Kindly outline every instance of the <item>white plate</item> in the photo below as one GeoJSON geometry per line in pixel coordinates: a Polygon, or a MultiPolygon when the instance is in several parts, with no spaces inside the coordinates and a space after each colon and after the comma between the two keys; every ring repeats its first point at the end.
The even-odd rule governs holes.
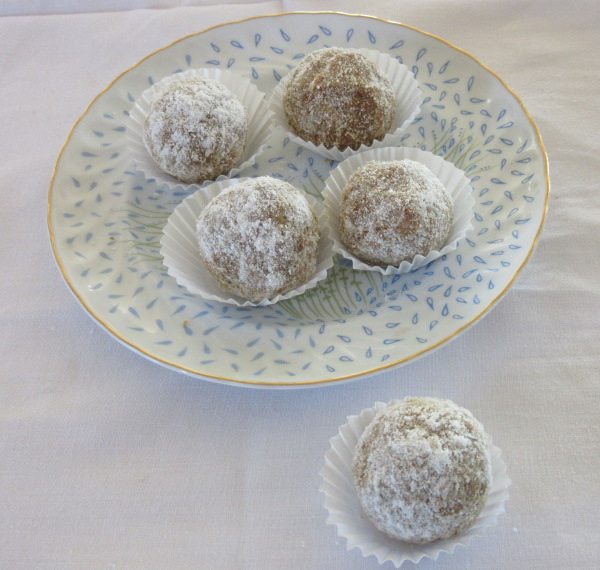
{"type": "MultiPolygon", "coordinates": [[[[59,156],[49,192],[48,219],[53,250],[65,280],[86,310],[109,332],[127,346],[165,366],[215,381],[262,387],[299,387],[353,379],[400,365],[437,348],[476,322],[504,295],[533,252],[545,218],[549,192],[548,164],[540,135],[530,115],[501,79],[470,55],[440,39],[407,26],[370,17],[330,13],[290,13],[225,24],[185,38],[153,54],[117,78],[93,102],[73,128],[59,156]],[[270,93],[281,76],[307,52],[332,44],[341,47],[366,47],[391,53],[414,71],[425,97],[419,116],[407,130],[402,143],[439,154],[468,173],[476,195],[474,227],[454,252],[410,274],[386,276],[353,270],[338,260],[326,282],[303,295],[263,308],[238,308],[205,300],[188,293],[167,275],[159,254],[160,233],[170,213],[187,195],[185,191],[165,191],[135,172],[126,150],[124,123],[135,99],[152,83],[179,70],[207,66],[229,68],[252,79],[263,92],[270,93]]],[[[272,175],[282,177],[318,197],[326,177],[334,164],[275,134],[270,148],[239,176],[272,175]]]]}

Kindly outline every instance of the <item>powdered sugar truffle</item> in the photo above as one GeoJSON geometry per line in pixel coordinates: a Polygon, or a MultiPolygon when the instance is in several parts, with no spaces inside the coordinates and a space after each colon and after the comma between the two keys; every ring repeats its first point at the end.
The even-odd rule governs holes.
{"type": "Polygon", "coordinates": [[[283,94],[283,108],[291,130],[298,136],[317,145],[323,145],[327,148],[336,147],[343,150],[349,147],[356,151],[362,144],[371,145],[373,141],[382,139],[391,127],[394,118],[396,102],[394,92],[389,81],[368,58],[361,54],[347,49],[332,47],[318,50],[307,55],[291,73],[283,94]]]}
{"type": "Polygon", "coordinates": [[[486,502],[491,482],[491,463],[487,439],[482,426],[469,411],[448,400],[429,398],[408,398],[391,404],[377,415],[364,431],[356,447],[352,468],[354,483],[363,510],[378,529],[395,538],[413,543],[426,543],[457,535],[470,526],[478,516],[486,502]]]}
{"type": "Polygon", "coordinates": [[[449,235],[453,221],[453,203],[450,194],[429,168],[416,161],[406,159],[397,161],[371,161],[355,171],[349,178],[343,191],[339,217],[339,226],[341,241],[352,254],[368,264],[384,266],[398,266],[404,259],[411,262],[417,254],[425,256],[431,251],[442,249],[449,235]]]}
{"type": "Polygon", "coordinates": [[[216,280],[221,288],[254,302],[271,298],[296,288],[310,280],[316,270],[320,236],[319,225],[315,214],[302,192],[287,182],[266,176],[247,180],[228,188],[214,198],[200,214],[197,224],[197,233],[201,257],[207,269],[216,280]]]}
{"type": "Polygon", "coordinates": [[[243,153],[248,129],[248,118],[244,106],[227,87],[215,80],[197,77],[172,81],[152,103],[144,124],[143,141],[150,155],[160,169],[180,181],[187,183],[200,183],[226,173],[237,164],[243,153]]]}

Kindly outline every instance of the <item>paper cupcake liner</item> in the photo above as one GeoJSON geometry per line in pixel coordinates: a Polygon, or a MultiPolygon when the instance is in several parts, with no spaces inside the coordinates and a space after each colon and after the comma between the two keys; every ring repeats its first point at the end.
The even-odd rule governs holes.
{"type": "Polygon", "coordinates": [[[213,198],[226,188],[250,178],[229,179],[213,183],[189,196],[175,208],[163,230],[160,253],[164,258],[164,263],[170,276],[174,277],[178,284],[183,286],[190,292],[207,299],[244,307],[269,305],[301,294],[314,287],[327,276],[327,272],[333,264],[332,242],[328,235],[327,218],[324,206],[312,196],[304,194],[318,219],[321,236],[315,273],[311,279],[299,287],[269,299],[263,299],[258,302],[252,302],[222,289],[205,268],[200,256],[196,230],[197,220],[200,214],[213,198]]]}
{"type": "Polygon", "coordinates": [[[470,183],[463,171],[441,157],[417,148],[399,147],[389,147],[369,150],[346,159],[331,171],[322,193],[328,213],[330,235],[334,243],[333,250],[352,262],[352,267],[357,270],[377,271],[385,275],[406,273],[428,264],[432,261],[455,250],[459,242],[472,227],[474,200],[470,183]],[[371,161],[389,161],[409,159],[422,163],[430,169],[447,189],[453,200],[454,212],[453,224],[445,245],[442,249],[430,251],[426,256],[416,255],[412,262],[404,261],[398,266],[389,266],[385,267],[368,264],[359,259],[346,249],[342,242],[339,230],[339,217],[342,195],[348,179],[358,168],[371,161]]]}
{"type": "Polygon", "coordinates": [[[417,564],[424,556],[435,560],[441,552],[453,553],[457,546],[467,547],[474,537],[483,535],[487,528],[496,524],[497,517],[505,511],[504,504],[509,495],[508,488],[512,483],[507,474],[506,465],[501,456],[501,450],[492,444],[488,435],[488,442],[490,451],[492,479],[487,501],[478,517],[471,526],[460,535],[426,544],[413,544],[392,538],[377,529],[364,513],[356,494],[352,474],[352,464],[355,447],[364,430],[378,412],[384,409],[391,403],[376,402],[373,408],[363,410],[359,415],[348,416],[348,422],[339,428],[339,433],[330,440],[331,447],[325,455],[325,465],[321,471],[322,483],[319,490],[324,494],[324,506],[328,512],[327,523],[337,527],[337,534],[347,540],[347,551],[357,547],[365,557],[374,555],[380,564],[389,561],[398,569],[407,559],[417,564]]]}
{"type": "Polygon", "coordinates": [[[317,145],[303,139],[291,131],[283,107],[283,98],[285,87],[289,81],[292,72],[285,75],[273,91],[270,100],[270,107],[273,113],[274,126],[284,131],[291,140],[326,158],[338,161],[343,160],[358,152],[362,152],[369,149],[399,145],[403,132],[418,115],[423,99],[423,95],[418,82],[410,69],[388,54],[374,50],[364,49],[352,49],[351,51],[360,53],[372,61],[377,67],[379,71],[389,79],[396,98],[396,111],[394,120],[388,132],[382,140],[376,140],[370,145],[362,145],[356,150],[348,148],[342,151],[335,147],[327,148],[323,145],[317,145]]]}
{"type": "Polygon", "coordinates": [[[128,150],[133,160],[136,170],[142,172],[147,180],[155,180],[159,187],[169,187],[182,186],[186,188],[201,188],[213,182],[223,180],[234,176],[255,163],[257,155],[261,153],[267,145],[272,126],[272,114],[264,95],[251,81],[230,71],[214,68],[201,68],[189,70],[166,77],[142,93],[129,113],[126,123],[126,136],[128,150]],[[219,81],[233,93],[245,108],[248,116],[248,130],[244,151],[239,163],[225,174],[221,174],[215,179],[193,184],[187,184],[179,181],[161,170],[152,159],[143,142],[144,123],[153,100],[162,94],[168,85],[175,81],[192,78],[204,78],[219,81]]]}

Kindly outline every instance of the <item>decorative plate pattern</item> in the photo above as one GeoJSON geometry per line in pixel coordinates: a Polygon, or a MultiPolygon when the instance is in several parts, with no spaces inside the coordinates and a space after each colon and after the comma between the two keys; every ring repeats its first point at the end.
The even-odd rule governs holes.
{"type": "MultiPolygon", "coordinates": [[[[410,27],[370,17],[330,13],[295,13],[255,18],[219,26],[182,39],[148,57],[117,78],[90,106],[74,127],[59,156],[49,192],[48,219],[53,250],[64,278],[86,310],[108,331],[127,346],[163,365],[211,380],[267,387],[305,386],[356,378],[407,362],[447,342],[476,321],[506,292],[532,253],[545,219],[549,189],[547,158],[537,129],[518,99],[497,76],[470,55],[433,36],[410,27]],[[125,122],[135,99],[149,86],[165,76],[191,68],[210,66],[231,69],[253,80],[261,91],[269,94],[285,72],[310,51],[330,46],[365,47],[390,53],[412,69],[425,95],[420,114],[404,133],[402,144],[436,153],[465,171],[473,184],[475,203],[474,227],[455,251],[405,276],[353,271],[344,260],[338,258],[327,280],[300,296],[266,307],[237,307],[203,300],[178,286],[166,272],[159,253],[162,230],[171,211],[190,193],[184,189],[166,190],[135,172],[126,149],[125,122]]],[[[325,178],[337,163],[321,158],[275,132],[270,146],[242,176],[272,175],[285,179],[320,199],[325,178]]]]}

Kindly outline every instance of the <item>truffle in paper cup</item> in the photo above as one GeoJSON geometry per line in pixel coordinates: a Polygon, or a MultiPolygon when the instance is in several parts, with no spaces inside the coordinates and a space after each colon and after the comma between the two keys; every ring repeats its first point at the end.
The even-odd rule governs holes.
{"type": "Polygon", "coordinates": [[[148,180],[155,180],[159,186],[171,188],[182,185],[187,188],[202,187],[214,182],[235,176],[256,162],[257,155],[267,146],[271,131],[272,114],[264,95],[251,81],[228,70],[200,68],[177,73],[164,78],[142,93],[130,111],[126,124],[126,136],[128,150],[133,160],[136,170],[141,171],[148,180]],[[248,121],[248,130],[244,150],[237,164],[226,173],[220,175],[214,179],[192,184],[186,184],[174,178],[160,169],[149,154],[143,140],[144,124],[153,100],[160,96],[170,84],[180,79],[204,78],[218,81],[233,93],[246,110],[248,121]]]}
{"type": "Polygon", "coordinates": [[[291,72],[285,75],[273,91],[270,100],[270,106],[273,113],[273,120],[275,127],[285,132],[291,140],[328,159],[340,161],[351,156],[357,152],[361,152],[369,149],[399,145],[403,132],[417,116],[420,112],[420,107],[423,100],[423,95],[418,83],[410,69],[388,54],[374,50],[361,48],[346,50],[360,53],[372,61],[380,72],[389,79],[396,99],[395,117],[390,128],[382,140],[376,140],[370,145],[363,144],[356,151],[349,148],[342,150],[336,147],[327,148],[323,145],[317,145],[300,137],[291,131],[283,107],[283,96],[291,76],[291,72]]]}
{"type": "Polygon", "coordinates": [[[331,172],[325,183],[325,188],[322,192],[327,210],[331,237],[334,243],[333,251],[350,260],[354,269],[359,270],[377,271],[385,275],[406,273],[428,264],[438,258],[455,250],[459,240],[463,238],[472,227],[474,200],[470,183],[463,171],[441,157],[420,149],[404,147],[389,147],[366,151],[355,155],[343,161],[331,172]],[[426,256],[416,255],[412,262],[404,261],[398,266],[387,266],[371,265],[358,258],[347,249],[342,242],[339,229],[339,218],[342,195],[348,179],[357,169],[372,161],[396,161],[408,159],[421,163],[430,169],[446,188],[453,200],[453,222],[449,235],[443,248],[430,251],[426,256]]]}
{"type": "Polygon", "coordinates": [[[373,408],[365,409],[358,415],[348,416],[348,422],[339,428],[339,433],[330,440],[330,448],[325,455],[325,464],[320,473],[322,480],[320,490],[324,496],[324,507],[328,512],[327,523],[336,526],[338,535],[347,540],[347,550],[358,548],[365,557],[374,555],[380,564],[391,561],[397,569],[407,560],[417,563],[425,557],[435,560],[441,552],[452,553],[458,545],[467,547],[475,536],[482,536],[487,528],[496,524],[497,517],[505,511],[504,504],[508,497],[508,488],[511,484],[500,449],[492,444],[488,435],[488,443],[491,461],[491,482],[486,503],[473,524],[459,535],[424,544],[415,544],[392,538],[376,528],[364,513],[356,493],[352,472],[352,464],[356,446],[363,432],[379,412],[386,408],[395,401],[387,403],[376,402],[373,408]]]}
{"type": "Polygon", "coordinates": [[[206,269],[200,255],[197,237],[197,221],[200,214],[213,198],[226,189],[251,178],[229,179],[208,185],[189,196],[175,208],[163,230],[163,236],[161,240],[161,253],[170,276],[174,277],[179,285],[183,286],[190,292],[199,295],[203,298],[240,306],[266,306],[299,295],[314,287],[327,276],[327,272],[333,265],[332,243],[326,221],[326,213],[323,204],[312,196],[305,193],[304,195],[315,214],[319,223],[320,239],[316,270],[310,280],[298,287],[269,299],[263,299],[257,302],[252,302],[242,297],[222,289],[206,269]]]}

